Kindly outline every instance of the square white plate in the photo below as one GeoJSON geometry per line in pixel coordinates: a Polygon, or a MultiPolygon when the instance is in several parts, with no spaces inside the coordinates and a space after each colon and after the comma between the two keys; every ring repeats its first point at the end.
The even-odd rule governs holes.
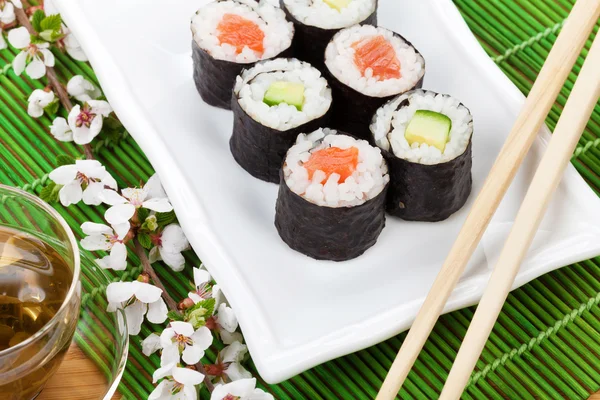
{"type": "MultiPolygon", "coordinates": [[[[377,244],[356,260],[340,263],[316,261],[290,250],[279,238],[273,224],[277,186],[254,179],[237,165],[230,154],[228,144],[232,126],[232,113],[203,104],[192,81],[190,16],[206,0],[55,0],[66,22],[83,44],[109,101],[159,173],[191,244],[222,287],[237,314],[252,356],[263,379],[274,384],[325,361],[383,341],[409,327],[451,245],[504,140],[523,101],[523,96],[484,53],[450,0],[380,0],[380,25],[397,31],[414,43],[428,61],[424,88],[454,95],[471,109],[475,120],[473,159],[474,190],[467,205],[448,220],[440,223],[410,223],[390,218],[377,244]]],[[[515,288],[555,268],[600,254],[600,202],[573,168],[569,168],[516,281],[515,288]]],[[[550,134],[544,128],[502,204],[447,306],[447,312],[476,302],[480,296],[550,134]]]]}

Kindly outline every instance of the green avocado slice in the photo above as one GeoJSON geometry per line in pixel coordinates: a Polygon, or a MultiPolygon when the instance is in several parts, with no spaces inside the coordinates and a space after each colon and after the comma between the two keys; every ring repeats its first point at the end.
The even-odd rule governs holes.
{"type": "Polygon", "coordinates": [[[452,124],[451,119],[447,116],[437,112],[426,110],[417,110],[407,126],[405,133],[405,137],[410,146],[414,143],[425,144],[436,147],[443,153],[448,142],[452,124]]]}
{"type": "Polygon", "coordinates": [[[276,81],[271,84],[264,95],[263,102],[270,106],[275,106],[284,103],[294,106],[300,111],[302,111],[304,100],[304,85],[300,83],[281,81],[276,81]]]}

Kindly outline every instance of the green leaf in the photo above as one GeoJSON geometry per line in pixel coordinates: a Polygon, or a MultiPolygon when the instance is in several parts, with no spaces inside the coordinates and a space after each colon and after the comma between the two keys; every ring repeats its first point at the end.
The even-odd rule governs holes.
{"type": "Polygon", "coordinates": [[[58,98],[56,98],[56,99],[47,105],[44,109],[45,112],[49,115],[54,116],[58,111],[60,104],[60,102],[58,98]]]}
{"type": "Polygon", "coordinates": [[[31,18],[31,22],[33,27],[36,32],[40,32],[44,29],[41,28],[41,21],[45,19],[46,18],[45,14],[43,10],[37,9],[31,18]]]}
{"type": "Polygon", "coordinates": [[[138,208],[137,210],[137,214],[138,220],[139,221],[143,223],[149,215],[150,211],[147,209],[142,208],[138,208]]]}
{"type": "Polygon", "coordinates": [[[37,36],[31,35],[30,40],[32,45],[33,44],[42,44],[47,43],[47,41],[37,36]]]}
{"type": "Polygon", "coordinates": [[[215,306],[215,298],[210,298],[205,300],[204,300],[185,310],[184,314],[184,318],[187,320],[192,314],[196,314],[197,316],[208,317],[212,316],[214,312],[215,306]]]}
{"type": "Polygon", "coordinates": [[[40,198],[44,201],[49,203],[53,202],[58,201],[59,197],[59,192],[63,185],[57,185],[53,182],[51,182],[41,190],[40,194],[40,198]]]}
{"type": "Polygon", "coordinates": [[[138,241],[139,241],[142,246],[143,247],[148,250],[152,248],[153,246],[151,239],[149,235],[145,233],[139,233],[137,236],[138,241]]]}
{"type": "Polygon", "coordinates": [[[41,32],[40,31],[39,36],[47,42],[52,42],[53,32],[55,31],[49,30],[45,30],[41,32]]]}
{"type": "Polygon", "coordinates": [[[123,128],[123,126],[121,122],[117,118],[113,116],[109,116],[103,120],[103,126],[104,126],[110,129],[119,130],[123,128]]]}
{"type": "Polygon", "coordinates": [[[174,321],[183,321],[184,319],[182,315],[179,312],[172,310],[167,313],[169,320],[174,321]]]}
{"type": "Polygon", "coordinates": [[[64,154],[59,154],[56,158],[56,163],[58,166],[69,165],[75,164],[76,160],[72,157],[68,155],[64,154]]]}
{"type": "Polygon", "coordinates": [[[61,24],[62,24],[62,20],[60,14],[56,14],[48,16],[41,20],[40,25],[41,31],[47,31],[45,30],[56,31],[60,31],[62,27],[61,24]]]}
{"type": "Polygon", "coordinates": [[[164,213],[156,213],[157,222],[159,227],[164,227],[172,223],[176,220],[176,215],[174,211],[172,209],[172,211],[164,213]]]}
{"type": "Polygon", "coordinates": [[[51,37],[51,42],[55,42],[60,39],[61,39],[66,36],[60,30],[58,31],[53,31],[51,37]]]}

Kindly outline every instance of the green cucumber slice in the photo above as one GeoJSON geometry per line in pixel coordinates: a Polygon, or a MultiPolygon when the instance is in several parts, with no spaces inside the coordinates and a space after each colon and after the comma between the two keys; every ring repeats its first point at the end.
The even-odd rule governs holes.
{"type": "Polygon", "coordinates": [[[451,119],[447,116],[437,112],[426,110],[417,110],[407,126],[405,133],[405,137],[411,147],[413,143],[425,144],[436,147],[443,153],[448,142],[452,125],[451,119]]]}
{"type": "Polygon", "coordinates": [[[263,100],[264,103],[270,106],[275,106],[284,103],[294,106],[300,111],[302,111],[304,100],[304,85],[300,83],[281,81],[276,81],[271,84],[265,93],[263,100]]]}

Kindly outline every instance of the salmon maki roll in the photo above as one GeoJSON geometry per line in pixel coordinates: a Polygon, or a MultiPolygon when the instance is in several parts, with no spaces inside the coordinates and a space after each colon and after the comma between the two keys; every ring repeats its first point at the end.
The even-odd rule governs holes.
{"type": "Polygon", "coordinates": [[[231,93],[237,76],[243,68],[248,68],[258,61],[274,58],[281,55],[286,56],[291,55],[291,44],[294,31],[292,23],[288,22],[282,10],[265,0],[258,2],[251,0],[226,0],[209,3],[198,10],[192,19],[191,28],[193,36],[192,42],[195,84],[203,100],[210,105],[230,109],[231,93]]]}
{"type": "Polygon", "coordinates": [[[275,224],[281,238],[290,248],[315,259],[337,261],[345,261],[358,257],[375,244],[385,225],[385,201],[389,178],[387,164],[378,148],[371,146],[368,142],[324,127],[309,134],[300,134],[295,144],[288,152],[282,169],[280,187],[276,207],[275,224]]]}
{"type": "Polygon", "coordinates": [[[425,70],[425,61],[419,52],[406,40],[398,34],[387,29],[368,25],[352,27],[342,30],[335,35],[327,47],[325,54],[326,76],[332,87],[334,102],[332,113],[332,126],[355,135],[363,139],[370,140],[369,125],[376,110],[397,95],[422,86],[425,70]]]}

